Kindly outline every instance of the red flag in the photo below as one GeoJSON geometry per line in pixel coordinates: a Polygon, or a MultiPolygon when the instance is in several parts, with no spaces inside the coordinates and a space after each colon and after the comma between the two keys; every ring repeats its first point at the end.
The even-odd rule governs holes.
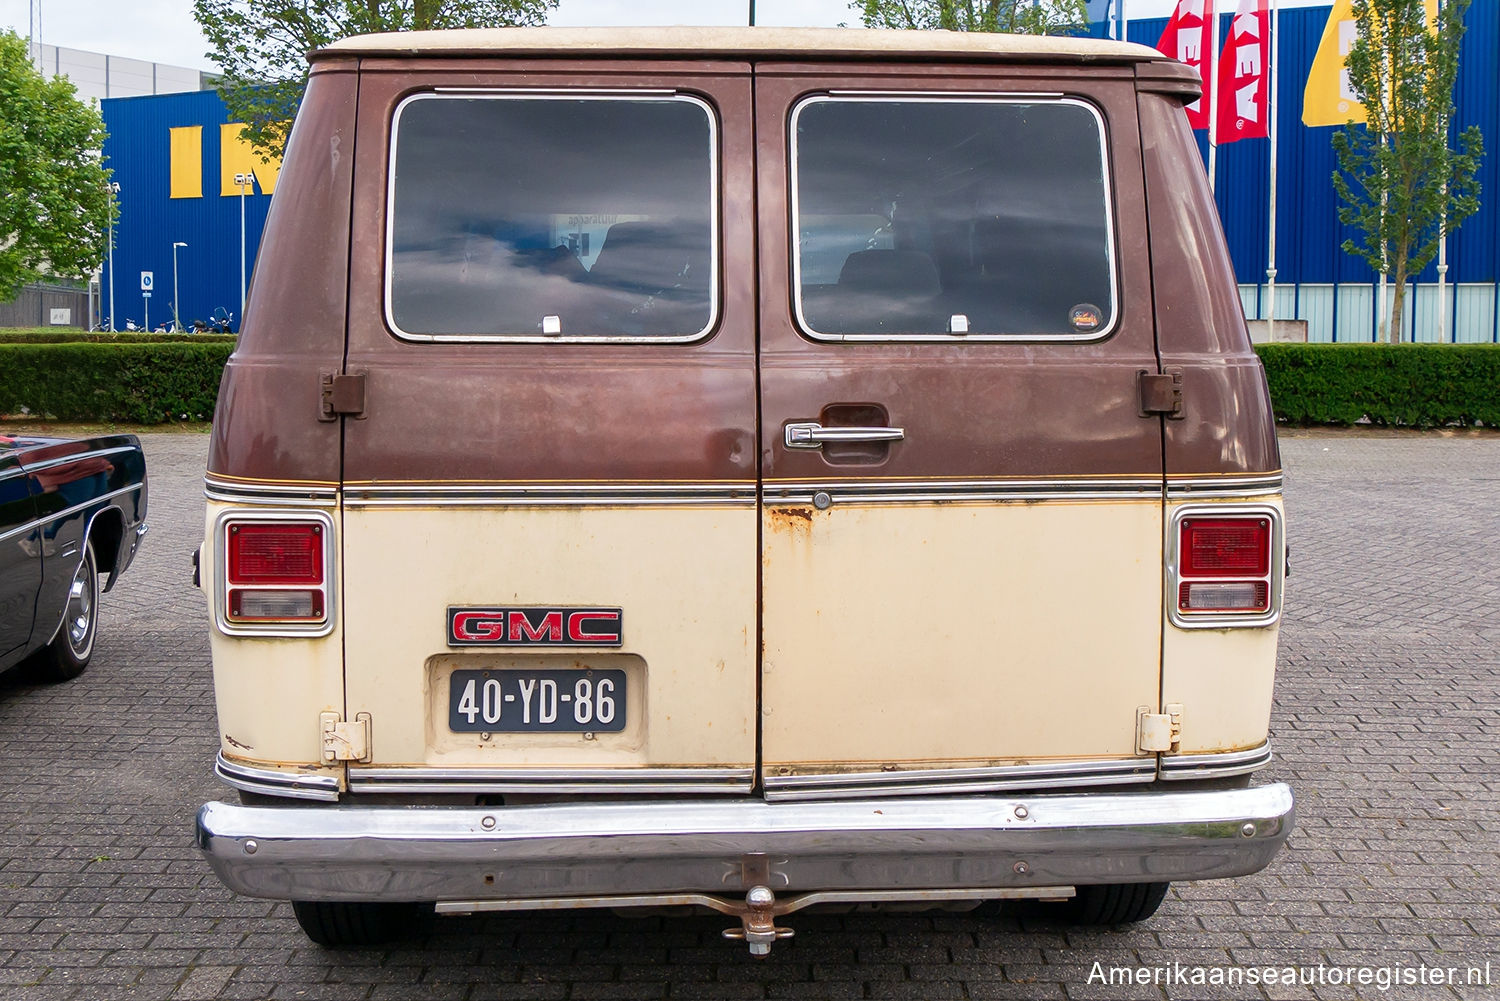
{"type": "Polygon", "coordinates": [[[1270,20],[1266,0],[1240,0],[1237,12],[1233,18],[1219,61],[1217,86],[1218,98],[1217,142],[1221,145],[1245,138],[1262,138],[1268,136],[1268,113],[1270,38],[1270,20]]]}
{"type": "Polygon", "coordinates": [[[1157,46],[1158,50],[1191,66],[1198,74],[1203,83],[1203,96],[1186,107],[1190,127],[1195,130],[1208,128],[1209,121],[1208,114],[1212,106],[1212,81],[1203,70],[1211,52],[1211,19],[1214,15],[1214,0],[1179,0],[1157,46]]]}

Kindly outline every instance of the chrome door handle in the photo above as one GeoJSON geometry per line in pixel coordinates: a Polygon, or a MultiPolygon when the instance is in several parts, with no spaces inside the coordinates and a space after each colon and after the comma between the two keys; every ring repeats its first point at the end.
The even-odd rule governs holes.
{"type": "Polygon", "coordinates": [[[848,426],[825,427],[815,422],[790,423],[785,426],[784,442],[787,448],[802,449],[817,449],[828,443],[873,442],[904,440],[904,428],[890,427],[848,426]]]}

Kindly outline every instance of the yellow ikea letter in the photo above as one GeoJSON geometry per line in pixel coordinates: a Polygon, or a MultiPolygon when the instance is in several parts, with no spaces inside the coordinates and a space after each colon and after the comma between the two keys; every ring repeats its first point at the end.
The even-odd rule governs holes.
{"type": "Polygon", "coordinates": [[[174,199],[183,198],[199,198],[203,196],[202,173],[202,127],[198,126],[170,127],[170,197],[174,199]]]}
{"type": "Polygon", "coordinates": [[[281,165],[280,158],[272,158],[269,163],[263,161],[243,133],[245,126],[242,122],[220,125],[221,157],[221,196],[239,195],[242,191],[234,179],[236,174],[254,173],[255,184],[244,189],[246,195],[273,194],[281,165]]]}

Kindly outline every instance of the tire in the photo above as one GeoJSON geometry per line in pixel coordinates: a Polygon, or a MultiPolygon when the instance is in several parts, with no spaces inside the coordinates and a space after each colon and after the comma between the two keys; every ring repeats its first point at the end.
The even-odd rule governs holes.
{"type": "Polygon", "coordinates": [[[62,623],[52,642],[37,655],[36,673],[43,681],[62,682],[78,677],[88,665],[96,638],[99,612],[100,583],[92,541],[85,541],[82,559],[70,585],[62,623]]]}
{"type": "Polygon", "coordinates": [[[1110,884],[1079,886],[1075,897],[1063,904],[1063,916],[1073,924],[1093,926],[1128,924],[1144,920],[1155,914],[1169,889],[1169,882],[1156,883],[1110,884]]]}
{"type": "Polygon", "coordinates": [[[324,948],[341,948],[370,946],[413,935],[421,929],[431,911],[431,904],[409,903],[318,901],[292,901],[297,921],[308,938],[324,948]]]}

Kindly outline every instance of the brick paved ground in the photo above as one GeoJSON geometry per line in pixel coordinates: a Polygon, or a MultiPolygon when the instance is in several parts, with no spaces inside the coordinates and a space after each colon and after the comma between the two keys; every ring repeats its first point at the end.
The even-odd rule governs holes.
{"type": "Polygon", "coordinates": [[[1434,986],[1391,989],[1107,988],[1087,983],[1093,963],[1476,965],[1490,962],[1500,983],[1500,694],[1500,573],[1500,438],[1296,436],[1284,440],[1293,557],[1274,730],[1279,757],[1266,776],[1292,781],[1300,797],[1298,829],[1279,862],[1255,878],[1175,887],[1156,919],[1130,930],[1079,932],[1024,914],[989,922],[967,915],[796,916],[797,939],[760,964],[716,938],[724,919],[546,915],[442,919],[421,936],[382,950],[329,954],[306,942],[285,905],[233,897],[210,875],[191,844],[191,817],[198,803],[224,794],[209,772],[216,745],[202,599],[188,584],[189,557],[201,525],[202,435],[149,436],[152,534],[136,568],[107,599],[95,665],[74,684],[41,688],[14,676],[0,681],[0,998],[359,999],[1273,997],[1479,998],[1500,996],[1499,988],[1434,986]]]}

